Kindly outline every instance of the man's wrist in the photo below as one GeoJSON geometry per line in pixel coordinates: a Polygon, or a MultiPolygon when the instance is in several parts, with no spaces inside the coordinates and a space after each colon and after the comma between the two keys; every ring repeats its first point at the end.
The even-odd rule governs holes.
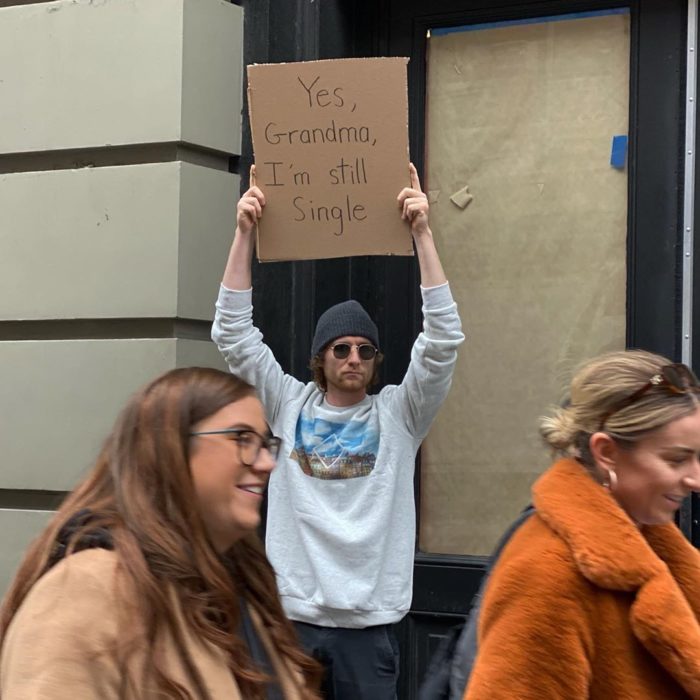
{"type": "Polygon", "coordinates": [[[420,240],[433,239],[433,235],[432,231],[429,226],[425,226],[420,229],[412,230],[412,235],[416,241],[420,240]]]}
{"type": "Polygon", "coordinates": [[[220,285],[223,290],[227,292],[236,293],[244,293],[248,294],[252,292],[252,286],[246,289],[235,289],[227,287],[223,282],[220,285]]]}

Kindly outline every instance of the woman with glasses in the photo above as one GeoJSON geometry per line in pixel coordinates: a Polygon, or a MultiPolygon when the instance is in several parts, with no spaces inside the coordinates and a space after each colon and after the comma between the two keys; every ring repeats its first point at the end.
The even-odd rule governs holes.
{"type": "Polygon", "coordinates": [[[512,536],[495,565],[484,594],[479,621],[478,652],[465,695],[465,700],[676,700],[700,697],[700,554],[681,534],[674,521],[685,498],[700,488],[700,386],[690,369],[644,351],[608,353],[583,365],[572,381],[569,401],[541,423],[541,434],[560,457],[532,488],[535,512],[512,536]]]}
{"type": "Polygon", "coordinates": [[[300,651],[293,629],[282,610],[273,573],[256,535],[263,493],[280,449],[280,440],[270,434],[260,402],[249,385],[228,374],[210,369],[192,368],[173,370],[150,383],[127,403],[90,474],[70,495],[29,550],[4,601],[0,617],[0,697],[9,700],[24,698],[79,699],[143,698],[304,700],[319,697],[309,687],[316,682],[317,664],[300,651]]]}

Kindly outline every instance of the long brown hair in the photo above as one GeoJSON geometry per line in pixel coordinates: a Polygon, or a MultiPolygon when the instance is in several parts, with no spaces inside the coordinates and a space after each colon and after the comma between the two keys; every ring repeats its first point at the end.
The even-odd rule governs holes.
{"type": "MultiPolygon", "coordinates": [[[[164,696],[191,700],[189,692],[169,676],[164,659],[163,637],[171,634],[182,660],[184,669],[202,699],[209,695],[177,629],[174,590],[187,625],[194,634],[223,650],[244,698],[263,698],[267,678],[257,669],[238,633],[242,597],[256,610],[280,654],[288,659],[313,687],[318,677],[318,664],[300,650],[294,630],[282,610],[273,570],[255,533],[240,540],[221,557],[210,542],[197,507],[189,467],[189,434],[192,426],[231,403],[254,394],[254,388],[232,375],[208,368],[175,369],[154,380],[131,398],[119,417],[88,477],[69,495],[45,530],[30,546],[0,609],[0,648],[9,625],[29,590],[51,566],[59,537],[81,512],[91,516],[74,527],[65,547],[68,555],[80,546],[81,539],[100,528],[109,531],[134,608],[121,619],[120,659],[128,677],[128,660],[137,648],[131,629],[142,629],[148,645],[145,667],[164,696]]],[[[311,690],[300,688],[302,698],[319,697],[311,690]]],[[[145,687],[143,679],[128,679],[136,688],[145,687]]]]}

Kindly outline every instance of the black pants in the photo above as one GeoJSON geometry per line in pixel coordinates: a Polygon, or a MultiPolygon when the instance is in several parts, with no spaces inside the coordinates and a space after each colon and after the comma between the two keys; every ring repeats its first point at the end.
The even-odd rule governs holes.
{"type": "Polygon", "coordinates": [[[294,622],[296,628],[305,651],[322,663],[325,669],[322,696],[327,700],[396,700],[399,668],[399,655],[398,644],[392,625],[382,625],[359,629],[323,627],[299,622],[294,622]]]}

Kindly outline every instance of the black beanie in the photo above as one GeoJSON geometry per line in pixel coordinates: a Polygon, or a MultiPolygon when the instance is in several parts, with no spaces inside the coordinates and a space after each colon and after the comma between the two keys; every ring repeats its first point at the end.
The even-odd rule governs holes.
{"type": "Polygon", "coordinates": [[[330,307],[319,318],[316,327],[312,344],[311,355],[316,356],[333,340],[339,337],[347,335],[354,336],[360,336],[366,338],[378,348],[378,329],[360,303],[354,300],[349,300],[330,307]]]}

